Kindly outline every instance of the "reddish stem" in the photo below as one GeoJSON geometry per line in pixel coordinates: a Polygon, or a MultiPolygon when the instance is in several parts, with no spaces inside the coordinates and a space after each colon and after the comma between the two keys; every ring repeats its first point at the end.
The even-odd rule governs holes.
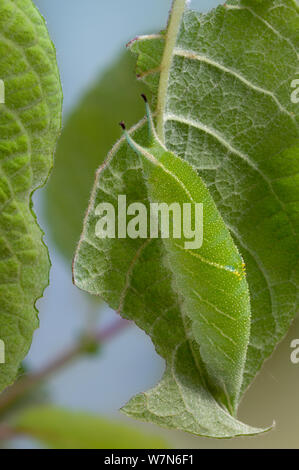
{"type": "MultiPolygon", "coordinates": [[[[16,401],[53,374],[80,357],[84,354],[84,348],[81,340],[38,372],[37,372],[26,375],[5,391],[0,397],[0,413],[2,412],[15,403],[16,401]]],[[[92,343],[103,344],[127,327],[130,323],[128,320],[118,319],[115,323],[109,326],[105,329],[94,334],[89,335],[87,339],[92,343]]],[[[1,430],[3,431],[9,429],[5,426],[0,428],[0,441],[1,439],[1,430]]]]}

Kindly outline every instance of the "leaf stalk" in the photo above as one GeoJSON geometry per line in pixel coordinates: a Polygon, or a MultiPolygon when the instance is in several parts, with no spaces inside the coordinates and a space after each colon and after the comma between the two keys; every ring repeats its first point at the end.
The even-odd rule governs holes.
{"type": "Polygon", "coordinates": [[[164,52],[161,65],[161,71],[158,95],[157,114],[157,133],[159,138],[163,143],[165,142],[164,133],[164,117],[166,105],[166,100],[171,66],[173,58],[173,51],[175,47],[183,15],[188,1],[186,0],[173,0],[173,2],[170,14],[166,36],[166,40],[164,52]]]}

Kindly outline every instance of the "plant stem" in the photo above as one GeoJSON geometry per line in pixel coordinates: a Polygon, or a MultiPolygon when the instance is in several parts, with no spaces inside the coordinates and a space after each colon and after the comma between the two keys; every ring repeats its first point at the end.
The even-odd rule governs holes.
{"type": "Polygon", "coordinates": [[[0,426],[0,442],[3,441],[9,440],[16,436],[16,431],[8,425],[4,424],[0,426]]]}
{"type": "Polygon", "coordinates": [[[164,142],[164,116],[166,104],[166,100],[170,70],[173,58],[173,51],[175,47],[183,15],[188,0],[173,0],[173,2],[167,30],[165,47],[161,65],[161,71],[158,95],[157,114],[157,132],[161,141],[164,142]]]}
{"type": "MultiPolygon", "coordinates": [[[[0,413],[1,413],[16,402],[23,396],[53,374],[82,356],[86,351],[86,341],[84,346],[84,342],[81,340],[38,372],[29,374],[19,380],[2,394],[0,398],[0,413]]],[[[100,345],[116,335],[129,325],[131,322],[121,319],[117,319],[112,325],[101,331],[89,335],[86,338],[90,344],[96,344],[100,345]]],[[[4,432],[2,426],[0,429],[4,432]]],[[[0,441],[1,439],[1,432],[0,433],[0,441]]]]}

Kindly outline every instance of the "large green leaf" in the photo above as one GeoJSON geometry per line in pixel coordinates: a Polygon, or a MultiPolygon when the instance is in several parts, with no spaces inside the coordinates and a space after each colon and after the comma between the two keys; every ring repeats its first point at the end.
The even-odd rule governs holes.
{"type": "Polygon", "coordinates": [[[21,361],[27,353],[32,339],[33,332],[38,326],[37,311],[34,305],[48,284],[49,266],[48,252],[42,241],[42,233],[32,209],[32,192],[44,184],[52,167],[54,147],[60,130],[62,95],[54,48],[50,40],[44,21],[30,0],[2,0],[0,4],[0,76],[5,86],[5,103],[0,105],[0,154],[1,164],[0,187],[1,210],[0,217],[1,234],[0,239],[0,338],[5,342],[5,364],[0,364],[0,391],[14,380],[21,361]]]}
{"type": "Polygon", "coordinates": [[[119,137],[121,130],[114,124],[120,121],[125,113],[129,124],[132,125],[142,118],[144,109],[138,95],[145,87],[141,84],[136,88],[136,82],[134,74],[134,61],[130,53],[126,51],[96,80],[91,89],[83,96],[78,105],[67,119],[62,131],[55,156],[55,166],[45,193],[45,206],[51,235],[57,247],[70,263],[82,229],[82,219],[85,213],[96,169],[104,159],[108,151],[119,137]]]}
{"type": "MultiPolygon", "coordinates": [[[[246,262],[252,309],[252,328],[242,389],[247,387],[277,343],[285,334],[298,307],[299,259],[298,248],[298,169],[299,109],[291,100],[292,84],[298,70],[299,28],[298,5],[292,0],[270,0],[262,2],[230,2],[205,15],[187,10],[183,15],[184,0],[176,0],[165,39],[164,53],[161,48],[165,36],[148,37],[132,43],[131,47],[138,53],[138,74],[147,81],[156,97],[158,134],[169,149],[193,165],[208,187],[246,262]]],[[[192,325],[182,323],[182,311],[171,271],[164,263],[165,246],[159,240],[99,240],[95,235],[94,227],[97,220],[95,209],[102,200],[116,204],[117,194],[127,194],[127,202],[148,201],[148,192],[141,163],[121,140],[114,148],[98,173],[75,260],[74,275],[76,284],[87,291],[101,296],[124,316],[132,319],[150,335],[158,352],[167,362],[166,372],[160,384],[152,390],[136,397],[125,408],[125,412],[137,418],[207,436],[226,437],[257,432],[239,423],[222,408],[218,397],[212,392],[205,379],[205,365],[196,361],[200,354],[200,347],[194,346],[190,332],[192,325]]],[[[130,132],[140,145],[146,146],[145,127],[141,124],[130,132]]],[[[223,305],[226,305],[228,292],[223,292],[223,305]]],[[[213,283],[213,276],[206,278],[206,284],[213,283]]]]}
{"type": "Polygon", "coordinates": [[[164,449],[168,447],[166,443],[161,437],[152,435],[120,422],[113,421],[97,416],[81,412],[74,412],[50,406],[41,406],[30,408],[19,415],[13,426],[14,430],[17,432],[36,439],[49,447],[57,449],[164,449]]]}
{"type": "MultiPolygon", "coordinates": [[[[160,239],[101,239],[96,236],[95,231],[98,220],[96,209],[102,201],[117,205],[117,195],[126,194],[128,205],[134,202],[141,202],[148,205],[148,194],[140,160],[128,147],[122,138],[113,149],[105,165],[98,173],[81,241],[74,262],[74,279],[77,286],[93,294],[99,295],[124,317],[132,320],[150,335],[157,351],[167,361],[167,369],[162,380],[156,388],[133,399],[125,408],[126,414],[168,427],[180,429],[200,435],[219,437],[230,437],[246,434],[256,434],[258,430],[246,426],[234,419],[220,404],[206,386],[207,379],[201,364],[199,350],[191,332],[192,327],[188,318],[183,321],[180,302],[177,292],[173,289],[171,271],[164,266],[165,249],[160,239]]],[[[133,135],[135,140],[142,145],[147,144],[147,127],[143,126],[135,131],[133,135]]]]}
{"type": "MultiPolygon", "coordinates": [[[[280,1],[269,0],[262,2],[232,2],[205,15],[190,11],[186,13],[174,52],[168,87],[166,108],[163,114],[163,127],[166,143],[169,148],[194,165],[208,186],[220,211],[232,233],[245,260],[252,304],[252,330],[243,385],[243,391],[248,386],[265,360],[286,333],[291,321],[298,310],[299,247],[299,179],[299,106],[291,100],[292,82],[298,73],[299,29],[299,9],[293,0],[280,1]]],[[[158,75],[152,68],[151,55],[157,57],[157,38],[147,42],[145,52],[143,39],[131,45],[133,52],[138,53],[138,69],[142,63],[142,72],[154,92],[148,77],[158,75]]]]}

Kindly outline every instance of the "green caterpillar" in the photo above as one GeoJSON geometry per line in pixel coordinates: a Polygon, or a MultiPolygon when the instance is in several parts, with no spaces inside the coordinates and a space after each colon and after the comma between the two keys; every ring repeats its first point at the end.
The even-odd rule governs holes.
{"type": "Polygon", "coordinates": [[[170,205],[174,203],[189,204],[193,207],[192,216],[192,223],[195,227],[195,208],[197,204],[203,204],[203,238],[201,248],[186,249],[187,239],[183,233],[179,240],[170,233],[169,238],[163,238],[167,256],[167,262],[173,274],[173,281],[181,303],[181,309],[186,327],[189,331],[191,344],[199,365],[208,377],[208,386],[216,399],[224,404],[232,414],[236,412],[242,381],[250,332],[250,298],[245,273],[245,266],[241,256],[206,186],[193,168],[185,161],[166,149],[157,135],[148,103],[145,96],[149,134],[147,147],[142,147],[134,141],[121,123],[129,145],[141,158],[146,178],[150,202],[170,205]]]}

